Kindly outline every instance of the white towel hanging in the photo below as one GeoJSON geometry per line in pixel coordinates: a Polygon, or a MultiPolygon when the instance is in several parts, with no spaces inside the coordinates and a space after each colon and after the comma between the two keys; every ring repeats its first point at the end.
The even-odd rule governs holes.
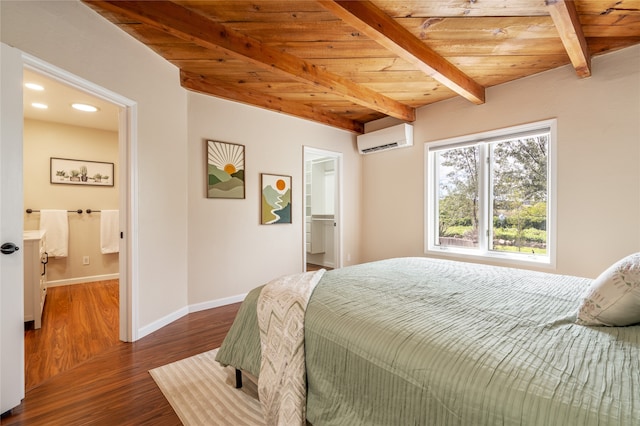
{"type": "Polygon", "coordinates": [[[40,229],[45,231],[46,239],[46,249],[49,256],[56,257],[67,257],[68,255],[69,232],[68,217],[68,212],[65,210],[40,210],[40,229]]]}
{"type": "Polygon", "coordinates": [[[101,241],[101,254],[118,253],[119,251],[119,210],[101,210],[101,227],[100,231],[101,241]]]}

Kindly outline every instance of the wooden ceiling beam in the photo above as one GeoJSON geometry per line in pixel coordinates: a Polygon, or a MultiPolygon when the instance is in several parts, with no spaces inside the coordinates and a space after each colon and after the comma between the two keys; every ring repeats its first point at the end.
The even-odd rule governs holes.
{"type": "Polygon", "coordinates": [[[181,85],[187,89],[198,92],[271,110],[307,119],[323,124],[349,131],[358,134],[364,133],[364,127],[362,123],[323,111],[308,105],[282,99],[278,97],[240,88],[234,90],[226,83],[212,77],[180,70],[181,85]]]}
{"type": "Polygon", "coordinates": [[[574,67],[579,77],[583,78],[591,76],[591,58],[589,53],[587,44],[577,12],[574,1],[562,0],[546,0],[550,15],[557,29],[563,44],[574,67]]]}
{"type": "Polygon", "coordinates": [[[105,10],[124,15],[179,38],[209,49],[222,50],[250,62],[263,69],[285,75],[294,80],[313,85],[357,104],[405,121],[415,121],[415,109],[333,73],[324,70],[307,61],[265,45],[258,40],[211,20],[187,8],[171,2],[161,1],[118,1],[84,0],[105,10]]]}
{"type": "Polygon", "coordinates": [[[348,24],[400,57],[409,62],[428,75],[461,96],[476,104],[483,104],[485,100],[485,89],[459,69],[426,45],[409,31],[369,1],[356,1],[318,0],[323,7],[348,24]]]}

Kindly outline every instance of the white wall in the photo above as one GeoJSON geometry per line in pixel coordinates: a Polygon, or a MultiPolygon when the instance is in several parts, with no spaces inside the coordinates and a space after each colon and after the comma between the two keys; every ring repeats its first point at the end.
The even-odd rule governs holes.
{"type": "Polygon", "coordinates": [[[477,106],[458,98],[421,108],[414,124],[415,145],[411,148],[370,155],[364,158],[363,171],[364,190],[363,197],[364,223],[363,244],[363,260],[372,260],[396,256],[423,255],[424,142],[448,138],[557,117],[558,139],[557,273],[594,277],[614,261],[640,248],[640,45],[593,58],[593,76],[586,79],[579,79],[572,68],[568,66],[488,89],[486,104],[477,106]]]}
{"type": "Polygon", "coordinates": [[[179,74],[176,68],[93,11],[88,6],[76,1],[2,1],[0,3],[1,38],[3,42],[136,102],[138,107],[136,155],[132,157],[137,183],[135,190],[138,200],[138,272],[139,288],[138,325],[142,328],[185,307],[187,302],[187,169],[187,103],[186,92],[179,86],[179,74]]]}
{"type": "Polygon", "coordinates": [[[343,185],[344,241],[343,259],[345,265],[359,262],[360,245],[360,221],[361,157],[355,149],[355,136],[347,132],[284,115],[195,93],[189,93],[188,202],[189,244],[189,301],[191,305],[203,304],[200,308],[211,307],[213,302],[243,294],[253,288],[281,275],[301,272],[303,268],[303,234],[304,230],[303,205],[303,145],[343,153],[344,167],[343,185]],[[205,142],[209,139],[245,145],[245,168],[246,198],[242,200],[234,199],[207,199],[205,195],[205,142]],[[292,224],[260,225],[260,173],[292,175],[292,224]],[[347,254],[351,254],[351,261],[346,260],[347,254]]]}

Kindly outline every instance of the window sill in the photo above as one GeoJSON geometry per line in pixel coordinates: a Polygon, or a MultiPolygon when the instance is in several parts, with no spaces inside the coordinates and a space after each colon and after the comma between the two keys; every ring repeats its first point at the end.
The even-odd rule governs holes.
{"type": "Polygon", "coordinates": [[[428,248],[424,253],[427,254],[447,258],[451,260],[478,261],[485,261],[502,264],[505,266],[514,267],[522,266],[523,267],[530,267],[534,266],[546,269],[555,269],[555,263],[550,256],[520,254],[512,254],[504,252],[494,252],[447,247],[438,247],[434,246],[428,248]]]}

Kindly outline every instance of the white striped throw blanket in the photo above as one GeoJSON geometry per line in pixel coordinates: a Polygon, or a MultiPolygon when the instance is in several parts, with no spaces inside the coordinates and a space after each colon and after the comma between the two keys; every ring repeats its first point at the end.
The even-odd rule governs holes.
{"type": "Polygon", "coordinates": [[[307,303],[314,289],[326,270],[322,269],[318,271],[286,276],[270,282],[262,289],[257,305],[257,313],[262,352],[258,391],[267,425],[282,425],[290,426],[306,424],[306,378],[304,344],[304,320],[307,303]]]}

